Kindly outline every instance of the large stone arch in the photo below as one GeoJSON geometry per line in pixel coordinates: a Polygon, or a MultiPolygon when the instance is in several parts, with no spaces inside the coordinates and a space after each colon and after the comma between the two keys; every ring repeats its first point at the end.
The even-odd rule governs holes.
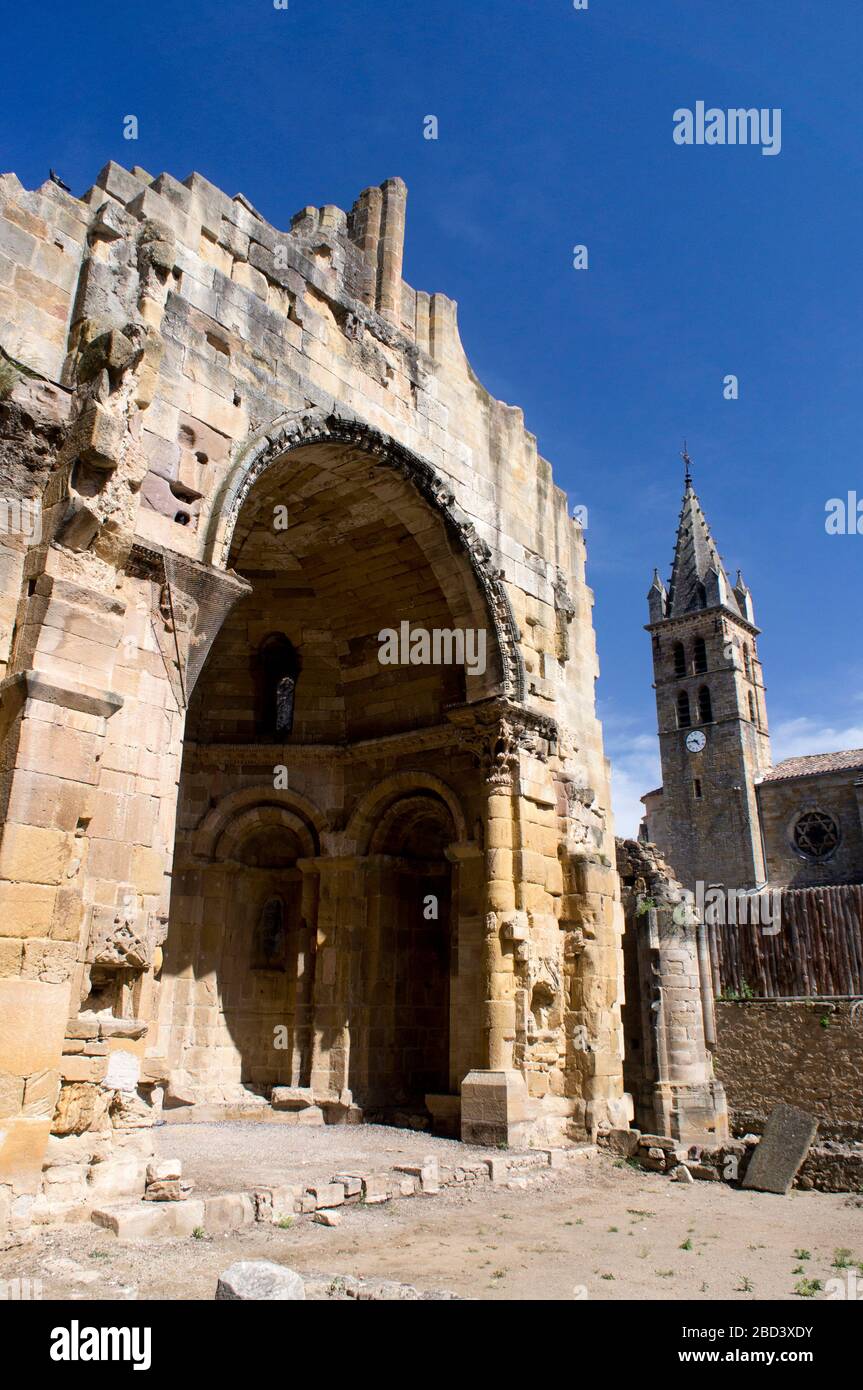
{"type": "MultiPolygon", "coordinates": [[[[214,501],[206,532],[204,559],[221,569],[228,567],[240,513],[253,487],[267,471],[297,450],[316,445],[341,444],[362,450],[375,467],[386,468],[406,480],[440,519],[450,541],[469,564],[484,611],[496,641],[501,668],[497,689],[482,694],[496,693],[521,701],[526,693],[525,673],[518,626],[502,579],[493,564],[490,547],[480,538],[472,521],[456,501],[451,485],[426,460],[361,420],[319,411],[289,412],[255,436],[243,447],[214,501]]],[[[438,574],[445,591],[452,583],[452,576],[444,572],[438,574]]]]}

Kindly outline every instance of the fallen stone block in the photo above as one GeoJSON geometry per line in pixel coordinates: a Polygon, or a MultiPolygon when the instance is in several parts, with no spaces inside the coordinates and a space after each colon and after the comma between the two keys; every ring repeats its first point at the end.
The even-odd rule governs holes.
{"type": "Polygon", "coordinates": [[[496,1157],[491,1157],[485,1160],[491,1181],[495,1185],[501,1185],[507,1182],[509,1170],[509,1163],[507,1159],[496,1157]]]}
{"type": "Polygon", "coordinates": [[[182,1176],[182,1165],[180,1159],[163,1159],[149,1164],[146,1171],[146,1180],[148,1184],[164,1180],[179,1180],[182,1176]]]}
{"type": "Polygon", "coordinates": [[[304,1301],[306,1296],[303,1278],[293,1270],[269,1261],[237,1261],[219,1276],[215,1296],[216,1300],[263,1301],[304,1301]]]}
{"type": "Polygon", "coordinates": [[[688,1166],[684,1164],[679,1164],[673,1171],[671,1175],[671,1180],[686,1185],[694,1185],[694,1177],[688,1166]]]}
{"type": "Polygon", "coordinates": [[[98,1199],[110,1202],[112,1198],[139,1196],[143,1194],[146,1163],[142,1160],[134,1157],[128,1159],[120,1158],[94,1163],[88,1171],[88,1182],[92,1195],[98,1199]]]}
{"type": "Polygon", "coordinates": [[[351,1174],[337,1173],[331,1178],[331,1182],[335,1184],[339,1184],[344,1188],[345,1198],[345,1202],[358,1201],[362,1195],[362,1180],[359,1176],[351,1174]]]}
{"type": "Polygon", "coordinates": [[[390,1200],[390,1190],[388,1177],[384,1175],[362,1175],[363,1199],[367,1205],[378,1204],[390,1200]]]}
{"type": "Polygon", "coordinates": [[[425,1193],[436,1194],[440,1189],[440,1172],[438,1160],[434,1157],[427,1157],[417,1164],[404,1163],[394,1165],[394,1172],[403,1173],[417,1179],[420,1189],[425,1193]]]}
{"type": "Polygon", "coordinates": [[[288,1086],[277,1086],[272,1088],[271,1097],[271,1104],[274,1109],[279,1109],[300,1111],[315,1106],[314,1094],[311,1088],[288,1086]]]}
{"type": "Polygon", "coordinates": [[[545,1158],[548,1166],[554,1169],[560,1169],[564,1167],[566,1161],[564,1149],[548,1149],[539,1151],[545,1158]]]}
{"type": "Polygon", "coordinates": [[[193,1183],[179,1179],[165,1179],[148,1183],[145,1189],[144,1196],[145,1201],[161,1202],[168,1201],[181,1201],[189,1197],[193,1189],[193,1183]]]}
{"type": "Polygon", "coordinates": [[[789,1192],[794,1180],[808,1153],[816,1134],[818,1126],[817,1120],[806,1112],[781,1102],[770,1113],[760,1142],[754,1151],[742,1183],[744,1189],[752,1189],[784,1195],[789,1192]]]}
{"type": "Polygon", "coordinates": [[[338,1211],[326,1209],[319,1209],[314,1216],[314,1221],[328,1227],[335,1227],[341,1224],[342,1218],[342,1213],[338,1211]]]}
{"type": "Polygon", "coordinates": [[[708,1164],[687,1162],[684,1166],[690,1174],[692,1178],[704,1181],[721,1181],[721,1174],[716,1168],[708,1164]]]}
{"type": "Polygon", "coordinates": [[[246,1193],[228,1193],[206,1198],[204,1202],[204,1229],[208,1235],[227,1234],[255,1222],[255,1205],[251,1197],[246,1193]]]}
{"type": "Polygon", "coordinates": [[[616,1128],[610,1130],[599,1136],[598,1144],[612,1153],[624,1158],[632,1157],[637,1150],[641,1136],[638,1130],[616,1128]]]}
{"type": "Polygon", "coordinates": [[[301,1210],[301,1203],[303,1195],[302,1185],[297,1184],[281,1185],[272,1189],[272,1218],[275,1223],[301,1210]]]}
{"type": "Polygon", "coordinates": [[[195,1230],[204,1226],[204,1202],[200,1198],[187,1201],[166,1203],[138,1203],[93,1210],[91,1215],[93,1221],[111,1231],[120,1239],[190,1237],[195,1230]]]}
{"type": "Polygon", "coordinates": [[[344,1201],[345,1192],[342,1184],[333,1182],[328,1184],[314,1185],[307,1188],[306,1193],[312,1195],[315,1200],[315,1209],[330,1208],[342,1205],[344,1201]]]}
{"type": "Polygon", "coordinates": [[[670,1137],[650,1134],[641,1134],[638,1142],[640,1146],[650,1148],[656,1147],[670,1152],[674,1152],[678,1146],[677,1141],[670,1137]]]}

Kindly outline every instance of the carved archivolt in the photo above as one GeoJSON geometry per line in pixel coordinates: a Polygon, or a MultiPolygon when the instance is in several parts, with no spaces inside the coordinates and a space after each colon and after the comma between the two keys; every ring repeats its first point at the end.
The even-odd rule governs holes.
{"type": "Polygon", "coordinates": [[[494,632],[503,667],[501,692],[519,701],[525,694],[525,676],[516,621],[500,573],[493,567],[491,548],[478,536],[474,524],[456,502],[450,485],[424,460],[360,420],[309,410],[293,412],[274,423],[242,454],[214,510],[208,549],[216,566],[227,567],[234,530],[243,505],[259,477],[292,450],[319,443],[339,443],[362,450],[377,462],[389,466],[406,479],[441,517],[445,527],[471,565],[494,632]]]}

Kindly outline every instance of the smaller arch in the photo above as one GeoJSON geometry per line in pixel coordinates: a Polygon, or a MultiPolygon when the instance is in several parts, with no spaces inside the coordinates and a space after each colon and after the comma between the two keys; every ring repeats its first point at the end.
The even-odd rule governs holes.
{"type": "Polygon", "coordinates": [[[685,690],[680,690],[677,696],[677,718],[678,728],[689,728],[691,725],[691,716],[689,696],[685,690]]]}
{"type": "Polygon", "coordinates": [[[422,845],[421,858],[433,858],[436,853],[444,853],[453,838],[453,820],[448,806],[437,796],[424,789],[417,795],[405,795],[390,803],[378,820],[369,842],[369,853],[393,853],[401,855],[415,853],[418,840],[422,845]]]}
{"type": "Polygon", "coordinates": [[[686,663],[685,650],[683,642],[679,641],[674,644],[673,651],[674,673],[678,677],[686,677],[686,663]]]}
{"type": "Polygon", "coordinates": [[[746,678],[751,681],[753,678],[753,671],[751,650],[748,644],[744,644],[743,651],[744,669],[746,678]]]}
{"type": "Polygon", "coordinates": [[[695,638],[693,646],[694,669],[696,673],[705,673],[707,670],[707,653],[705,640],[701,635],[695,638]]]}
{"type": "Polygon", "coordinates": [[[749,718],[754,724],[756,721],[757,715],[754,694],[750,691],[748,695],[749,718]]]}
{"type": "Polygon", "coordinates": [[[191,836],[191,851],[196,857],[212,860],[216,855],[217,846],[232,822],[237,822],[248,812],[260,812],[267,808],[274,808],[290,814],[308,837],[310,857],[317,854],[320,837],[326,826],[326,819],[322,811],[308,798],[293,790],[277,790],[270,786],[256,786],[229,793],[207,812],[191,836]]]}
{"type": "Polygon", "coordinates": [[[267,835],[274,845],[282,831],[293,839],[297,848],[297,857],[313,857],[316,852],[315,838],[304,820],[284,807],[262,805],[251,807],[231,820],[219,837],[214,847],[213,857],[222,860],[244,858],[244,847],[252,840],[267,835]]]}
{"type": "Polygon", "coordinates": [[[445,803],[451,814],[458,843],[469,840],[466,818],[456,794],[443,780],[430,773],[406,771],[390,775],[372,788],[361,798],[350,817],[346,831],[346,838],[355,844],[357,854],[367,854],[374,831],[382,814],[396,801],[424,790],[434,793],[445,803]]]}
{"type": "Polygon", "coordinates": [[[709,688],[705,685],[700,688],[698,692],[698,707],[699,721],[702,723],[708,723],[713,721],[712,701],[709,688]]]}

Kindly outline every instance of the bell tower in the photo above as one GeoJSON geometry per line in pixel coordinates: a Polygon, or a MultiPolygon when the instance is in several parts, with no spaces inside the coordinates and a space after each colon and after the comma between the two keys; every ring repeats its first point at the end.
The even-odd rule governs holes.
{"type": "Polygon", "coordinates": [[[754,783],[771,768],[765,695],[751,595],[740,573],[731,585],[692,483],[691,461],[684,445],[685,485],[671,575],[667,589],[656,570],[648,596],[650,622],[645,626],[651,636],[663,786],[645,796],[647,835],[658,846],[685,887],[694,890],[698,881],[744,889],[764,883],[765,868],[754,783]]]}

